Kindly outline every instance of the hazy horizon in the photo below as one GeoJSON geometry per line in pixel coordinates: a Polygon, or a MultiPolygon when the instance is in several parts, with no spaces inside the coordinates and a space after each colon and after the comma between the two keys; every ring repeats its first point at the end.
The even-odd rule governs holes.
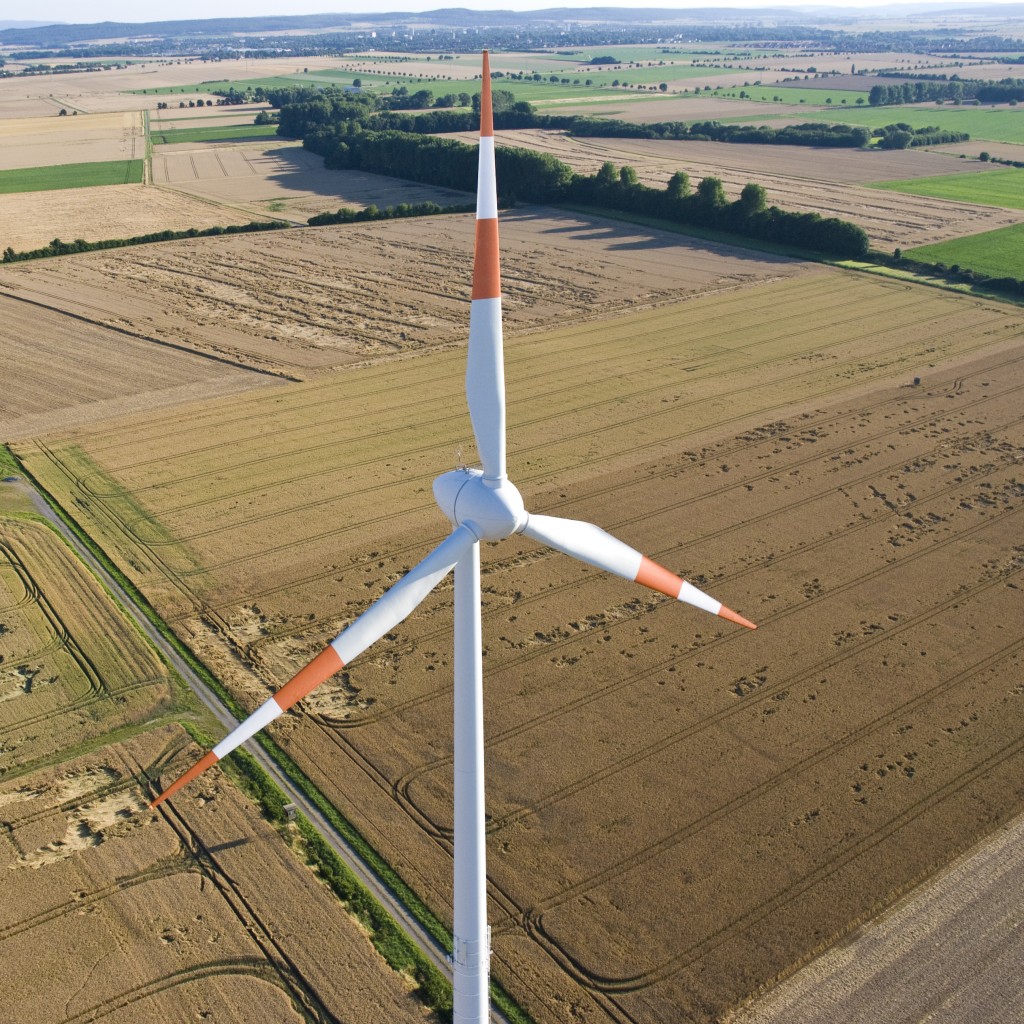
{"type": "MultiPolygon", "coordinates": [[[[32,17],[17,20],[54,23],[93,24],[107,21],[133,23],[175,20],[201,20],[217,18],[338,13],[420,12],[445,8],[446,4],[437,0],[310,0],[294,10],[279,0],[220,0],[161,0],[148,6],[143,16],[138,4],[129,0],[103,0],[89,5],[87,17],[83,17],[82,6],[77,0],[45,0],[32,8],[32,17]]],[[[526,11],[557,7],[604,7],[637,8],[666,7],[680,10],[721,6],[725,8],[788,8],[833,7],[839,10],[893,6],[895,0],[847,0],[843,3],[779,2],[775,0],[740,0],[734,3],[715,4],[700,0],[683,0],[666,4],[652,3],[647,0],[623,0],[617,3],[594,3],[589,0],[460,0],[450,6],[475,10],[505,10],[526,11]]],[[[1012,4],[1020,0],[934,0],[935,7],[958,7],[983,4],[1012,4]]]]}

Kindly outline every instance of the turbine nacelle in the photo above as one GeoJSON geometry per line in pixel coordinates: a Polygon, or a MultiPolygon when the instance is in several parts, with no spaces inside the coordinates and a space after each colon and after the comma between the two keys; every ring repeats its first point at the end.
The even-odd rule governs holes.
{"type": "Polygon", "coordinates": [[[499,480],[486,478],[480,469],[464,468],[445,473],[434,480],[433,492],[440,509],[455,527],[466,526],[480,541],[499,541],[523,530],[527,523],[528,518],[520,492],[506,477],[499,480]]]}

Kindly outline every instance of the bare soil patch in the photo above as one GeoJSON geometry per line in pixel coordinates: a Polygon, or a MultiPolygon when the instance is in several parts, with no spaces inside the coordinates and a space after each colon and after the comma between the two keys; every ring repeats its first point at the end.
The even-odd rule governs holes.
{"type": "MultiPolygon", "coordinates": [[[[301,376],[351,362],[463,343],[467,329],[474,218],[469,214],[184,241],[8,266],[0,269],[0,289],[60,312],[257,367],[301,376]]],[[[696,291],[714,290],[806,272],[807,264],[620,223],[537,208],[517,211],[501,219],[506,322],[510,330],[534,329],[562,318],[591,318],[633,306],[667,302],[696,291]]]]}
{"type": "Polygon", "coordinates": [[[301,1023],[311,1011],[326,1019],[380,1022],[424,1019],[406,988],[316,878],[298,863],[282,841],[234,787],[214,779],[164,813],[145,810],[150,793],[139,782],[156,775],[188,740],[178,728],[164,727],[80,759],[0,785],[0,908],[0,953],[14,969],[5,990],[5,1007],[23,1024],[94,1019],[153,1021],[238,1018],[301,1023]]]}
{"type": "Polygon", "coordinates": [[[573,139],[561,133],[532,130],[502,133],[502,142],[551,153],[578,171],[592,174],[606,161],[634,166],[642,182],[663,187],[674,172],[684,170],[696,180],[709,175],[721,177],[728,197],[737,198],[745,184],[752,180],[766,187],[769,203],[787,210],[818,213],[852,221],[865,229],[874,245],[884,249],[925,244],[989,230],[1024,221],[1024,213],[929,198],[894,194],[858,187],[856,183],[933,174],[950,174],[984,169],[986,165],[963,163],[928,153],[879,154],[868,152],[781,146],[736,146],[728,144],[609,139],[573,139]]]}
{"type": "MultiPolygon", "coordinates": [[[[569,100],[564,104],[544,104],[545,110],[551,113],[611,118],[639,123],[648,123],[718,119],[730,117],[755,117],[761,112],[758,106],[749,101],[703,96],[690,96],[653,99],[625,95],[620,98],[614,94],[610,97],[602,97],[591,100],[569,100]]],[[[798,119],[805,109],[798,104],[773,104],[765,112],[766,119],[770,114],[772,125],[783,124],[773,115],[782,115],[798,119]]]]}
{"type": "MultiPolygon", "coordinates": [[[[762,625],[747,634],[516,539],[485,550],[484,588],[490,891],[497,974],[540,1020],[713,1021],[1020,811],[1024,710],[1018,679],[1024,642],[1013,628],[1024,561],[1019,541],[1024,443],[1020,309],[847,272],[821,272],[508,340],[510,466],[531,510],[598,522],[762,625]]],[[[428,488],[471,435],[462,397],[462,354],[438,351],[429,358],[382,363],[180,416],[157,415],[18,450],[252,707],[445,533],[428,488]]],[[[322,689],[314,706],[274,727],[285,748],[443,915],[451,912],[451,587],[446,585],[380,645],[322,689]]]]}
{"type": "Polygon", "coordinates": [[[250,211],[255,218],[274,216],[304,224],[309,217],[322,212],[333,212],[344,206],[359,209],[374,205],[381,209],[407,203],[433,202],[443,206],[472,204],[471,194],[355,171],[325,170],[323,158],[302,148],[300,143],[255,144],[204,146],[186,143],[156,147],[153,159],[153,182],[240,211],[250,211]]]}
{"type": "Polygon", "coordinates": [[[0,169],[4,170],[65,164],[107,161],[121,159],[142,159],[145,155],[145,139],[142,117],[134,112],[105,114],[0,119],[0,169]]]}

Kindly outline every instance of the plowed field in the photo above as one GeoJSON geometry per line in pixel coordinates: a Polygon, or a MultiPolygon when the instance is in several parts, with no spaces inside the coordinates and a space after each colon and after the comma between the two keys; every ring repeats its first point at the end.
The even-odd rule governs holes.
{"type": "Polygon", "coordinates": [[[0,785],[0,954],[9,972],[4,991],[4,1014],[22,1024],[50,1024],[54,1021],[158,1022],[196,1020],[256,1020],[300,1024],[309,1020],[419,1021],[424,1017],[398,977],[387,968],[365,938],[311,873],[296,869],[291,853],[234,787],[211,779],[190,799],[158,813],[145,810],[152,791],[145,785],[187,741],[178,728],[164,727],[80,759],[0,785]]]}
{"type": "Polygon", "coordinates": [[[990,209],[965,203],[914,196],[880,198],[877,191],[858,187],[857,182],[886,180],[892,168],[908,167],[908,177],[987,169],[987,164],[966,164],[932,153],[886,154],[845,150],[821,150],[792,146],[744,146],[725,144],[644,140],[571,138],[559,132],[527,130],[502,132],[501,143],[549,152],[581,173],[593,173],[606,161],[634,167],[642,183],[663,188],[673,173],[684,169],[695,182],[711,174],[722,179],[728,198],[736,199],[746,183],[753,181],[766,187],[768,202],[789,211],[814,212],[851,221],[866,230],[873,244],[883,249],[904,248],[980,232],[1024,221],[1024,212],[990,209]]]}
{"type": "MultiPolygon", "coordinates": [[[[598,522],[762,625],[747,634],[514,538],[483,552],[490,892],[497,974],[541,1021],[710,1021],[850,928],[1021,809],[1022,727],[1020,608],[1024,366],[1019,308],[831,270],[507,341],[511,471],[530,509],[598,522]]],[[[245,701],[253,705],[446,533],[429,494],[431,478],[473,452],[462,395],[462,353],[369,366],[173,416],[142,417],[18,450],[245,701]]],[[[408,621],[276,728],[277,739],[428,901],[446,913],[451,891],[451,584],[440,587],[408,621]]]]}

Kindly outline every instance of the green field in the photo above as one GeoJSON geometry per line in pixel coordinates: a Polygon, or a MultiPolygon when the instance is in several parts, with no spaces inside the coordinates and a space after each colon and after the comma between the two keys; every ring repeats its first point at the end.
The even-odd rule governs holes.
{"type": "Polygon", "coordinates": [[[870,187],[924,196],[1019,209],[1024,209],[1024,169],[1003,169],[985,172],[873,183],[870,187]]]}
{"type": "Polygon", "coordinates": [[[1024,144],[1024,107],[987,108],[983,107],[943,105],[925,106],[919,105],[914,107],[896,106],[869,107],[821,112],[808,111],[808,119],[829,119],[874,128],[900,122],[906,123],[917,129],[934,125],[941,129],[968,133],[972,139],[1024,144]]]}
{"type": "Polygon", "coordinates": [[[56,165],[0,171],[0,194],[55,190],[142,182],[144,161],[139,159],[56,165]]]}
{"type": "Polygon", "coordinates": [[[254,89],[258,86],[265,88],[276,88],[300,84],[309,77],[300,72],[294,75],[247,79],[238,81],[228,80],[210,81],[182,86],[171,86],[131,91],[135,94],[146,95],[158,95],[212,93],[226,91],[233,87],[239,92],[244,92],[250,88],[254,89]]]}
{"type": "Polygon", "coordinates": [[[152,142],[157,145],[178,143],[236,141],[242,139],[271,137],[276,136],[277,128],[276,124],[263,125],[209,126],[205,127],[157,130],[151,132],[152,142]]]}
{"type": "Polygon", "coordinates": [[[1013,277],[1024,280],[1024,223],[946,242],[905,250],[904,254],[911,258],[931,262],[941,262],[951,266],[955,265],[994,277],[1013,277]]]}
{"type": "Polygon", "coordinates": [[[856,91],[848,90],[794,87],[781,85],[773,85],[765,86],[752,85],[725,89],[715,89],[713,95],[725,98],[745,98],[758,102],[781,102],[789,104],[827,105],[838,106],[859,106],[867,103],[868,92],[861,90],[856,91]],[[747,97],[740,97],[741,92],[745,93],[747,97]],[[858,99],[862,99],[862,104],[858,104],[858,99]]]}

